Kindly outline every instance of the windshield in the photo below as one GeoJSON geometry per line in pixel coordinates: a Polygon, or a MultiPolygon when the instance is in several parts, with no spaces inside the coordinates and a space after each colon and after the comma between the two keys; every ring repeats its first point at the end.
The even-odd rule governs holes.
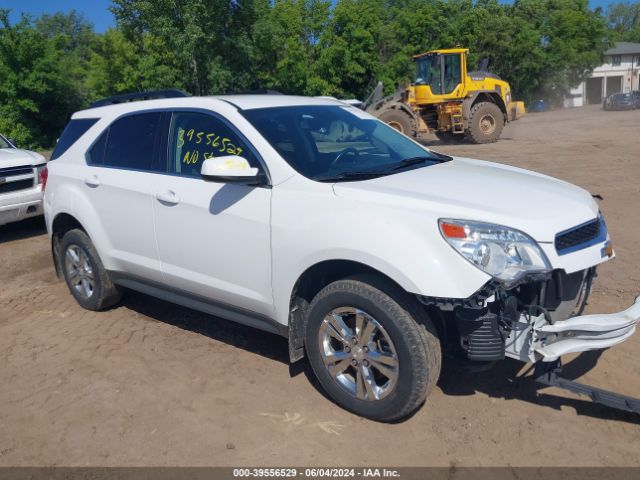
{"type": "Polygon", "coordinates": [[[431,87],[431,91],[435,94],[441,94],[442,89],[441,82],[441,67],[440,56],[436,55],[428,55],[421,58],[416,61],[417,65],[415,81],[414,80],[415,85],[428,85],[431,87]]]}
{"type": "Polygon", "coordinates": [[[1,135],[0,136],[0,149],[8,148],[12,148],[12,147],[6,139],[1,135]]]}
{"type": "Polygon", "coordinates": [[[308,178],[320,181],[342,181],[393,174],[412,168],[431,165],[451,159],[420,146],[390,127],[353,107],[330,106],[303,106],[254,109],[241,112],[248,120],[270,143],[295,170],[308,178]]]}

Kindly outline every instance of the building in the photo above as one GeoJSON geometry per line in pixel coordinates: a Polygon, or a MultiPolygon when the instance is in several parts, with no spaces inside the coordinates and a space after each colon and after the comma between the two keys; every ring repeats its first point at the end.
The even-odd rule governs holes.
{"type": "Polygon", "coordinates": [[[594,69],[590,77],[570,91],[570,95],[565,100],[565,106],[580,106],[590,104],[600,104],[609,95],[615,93],[623,93],[640,90],[640,80],[639,76],[640,66],[640,43],[616,42],[614,47],[605,52],[605,63],[594,69]]]}

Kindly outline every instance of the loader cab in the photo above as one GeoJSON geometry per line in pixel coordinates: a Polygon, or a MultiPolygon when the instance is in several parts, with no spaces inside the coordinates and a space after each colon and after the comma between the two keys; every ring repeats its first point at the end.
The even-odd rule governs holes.
{"type": "Polygon", "coordinates": [[[466,49],[446,49],[427,52],[413,57],[416,67],[416,72],[413,84],[415,91],[415,100],[417,104],[428,104],[461,97],[466,73],[466,49]]]}

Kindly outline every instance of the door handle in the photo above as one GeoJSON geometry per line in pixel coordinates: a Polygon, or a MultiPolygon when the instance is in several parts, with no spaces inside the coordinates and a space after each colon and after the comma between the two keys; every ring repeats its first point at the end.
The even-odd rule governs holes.
{"type": "Polygon", "coordinates": [[[161,203],[167,205],[176,205],[180,202],[180,198],[172,191],[168,191],[164,193],[160,193],[156,194],[156,199],[161,203]]]}
{"type": "Polygon", "coordinates": [[[100,185],[100,181],[97,175],[92,175],[88,177],[86,177],[84,181],[87,186],[94,188],[99,186],[100,185]]]}

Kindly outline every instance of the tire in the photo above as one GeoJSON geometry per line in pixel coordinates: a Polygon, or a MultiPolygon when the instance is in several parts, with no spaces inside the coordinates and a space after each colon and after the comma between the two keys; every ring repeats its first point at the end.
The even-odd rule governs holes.
{"type": "Polygon", "coordinates": [[[83,308],[94,311],[104,310],[114,305],[120,301],[122,296],[122,289],[113,283],[104,267],[94,246],[90,239],[84,231],[77,229],[66,232],[61,241],[60,250],[59,267],[70,291],[76,300],[83,308]]]}
{"type": "Polygon", "coordinates": [[[331,283],[319,292],[309,306],[305,343],[310,364],[320,383],[331,399],[347,410],[372,420],[388,422],[401,419],[412,413],[422,404],[437,382],[441,366],[441,351],[435,328],[417,301],[391,283],[370,275],[361,275],[331,283]],[[356,328],[356,317],[360,317],[363,328],[356,328]],[[364,342],[363,333],[370,341],[364,342]]]}
{"type": "Polygon", "coordinates": [[[435,134],[440,141],[445,144],[462,144],[465,140],[465,134],[454,134],[450,132],[446,132],[436,131],[435,134]]]}
{"type": "Polygon", "coordinates": [[[382,113],[379,118],[393,128],[407,136],[411,137],[415,136],[415,129],[413,124],[413,120],[409,114],[399,109],[389,109],[382,113]]]}
{"type": "Polygon", "coordinates": [[[501,110],[496,104],[489,102],[479,102],[473,106],[470,113],[469,124],[466,133],[467,138],[474,143],[480,144],[496,142],[500,136],[504,126],[504,116],[501,110]]]}

